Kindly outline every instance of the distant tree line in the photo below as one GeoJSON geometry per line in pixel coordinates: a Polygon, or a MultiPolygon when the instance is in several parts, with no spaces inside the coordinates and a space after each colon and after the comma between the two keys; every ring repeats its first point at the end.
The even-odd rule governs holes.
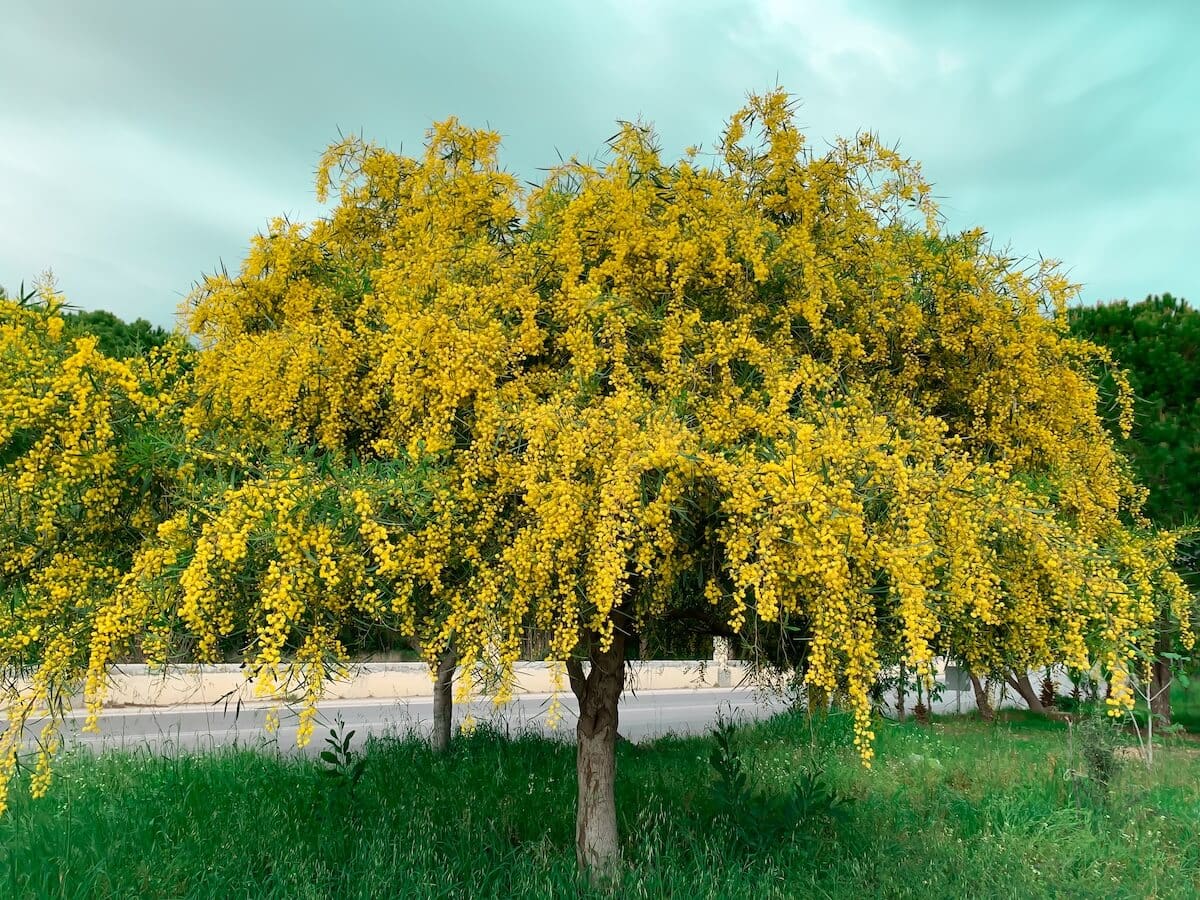
{"type": "MultiPolygon", "coordinates": [[[[1120,437],[1115,410],[1110,417],[1116,440],[1133,467],[1137,480],[1149,490],[1143,510],[1157,527],[1190,529],[1200,523],[1200,312],[1182,299],[1165,292],[1132,304],[1124,300],[1070,310],[1070,324],[1074,334],[1109,348],[1117,364],[1126,369],[1135,397],[1133,428],[1127,438],[1120,437]]],[[[1151,710],[1167,722],[1171,719],[1170,692],[1171,670],[1181,663],[1169,628],[1160,630],[1159,657],[1154,665],[1151,710]]],[[[1193,533],[1179,541],[1179,570],[1194,591],[1200,588],[1197,561],[1200,557],[1200,537],[1193,533]]],[[[1116,391],[1111,376],[1106,376],[1106,388],[1116,391]]]]}
{"type": "MultiPolygon", "coordinates": [[[[170,339],[171,333],[162,327],[154,325],[144,318],[138,318],[130,323],[107,310],[74,310],[64,309],[60,314],[65,323],[65,330],[68,335],[90,335],[98,337],[98,350],[109,358],[126,359],[143,354],[154,348],[161,347],[170,339]]],[[[30,301],[36,296],[36,292],[26,291],[23,285],[14,299],[30,301]]],[[[5,299],[11,295],[0,285],[0,299],[5,299]]]]}
{"type": "Polygon", "coordinates": [[[1132,304],[1125,300],[1071,310],[1070,322],[1074,333],[1107,347],[1120,365],[1127,369],[1136,398],[1134,428],[1129,438],[1120,442],[1143,484],[1150,490],[1145,509],[1157,526],[1177,527],[1195,523],[1200,512],[1200,312],[1183,300],[1165,292],[1132,304]]]}

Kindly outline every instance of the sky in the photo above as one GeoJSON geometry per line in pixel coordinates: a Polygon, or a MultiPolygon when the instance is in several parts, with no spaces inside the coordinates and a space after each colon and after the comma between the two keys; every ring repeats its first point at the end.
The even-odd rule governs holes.
{"type": "Polygon", "coordinates": [[[712,144],[747,94],[780,85],[800,99],[799,120],[814,147],[865,129],[922,163],[951,229],[981,227],[1017,256],[1059,258],[1087,303],[1168,291],[1200,303],[1200,53],[1200,17],[1187,2],[942,3],[751,0],[589,0],[585,2],[216,2],[0,0],[0,284],[12,291],[51,268],[72,305],[168,325],[196,280],[223,264],[236,269],[253,235],[277,214],[307,220],[323,214],[312,188],[317,156],[341,132],[356,132],[399,151],[418,152],[430,122],[452,115],[502,133],[504,166],[529,180],[561,156],[595,157],[619,119],[655,122],[667,151],[712,144]]]}

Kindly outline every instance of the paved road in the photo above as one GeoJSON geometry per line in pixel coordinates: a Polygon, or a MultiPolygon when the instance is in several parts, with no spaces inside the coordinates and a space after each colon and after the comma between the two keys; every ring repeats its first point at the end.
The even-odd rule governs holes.
{"type": "MultiPolygon", "coordinates": [[[[285,752],[295,751],[296,710],[281,709],[279,731],[269,736],[262,727],[268,710],[263,706],[220,705],[165,708],[128,708],[107,710],[100,719],[100,734],[81,733],[82,714],[72,715],[64,730],[65,745],[78,744],[95,749],[148,747],[156,751],[209,749],[220,746],[272,747],[285,752]]],[[[670,733],[696,733],[709,729],[719,713],[747,718],[762,718],[784,707],[781,701],[744,688],[667,691],[645,691],[623,697],[620,709],[620,732],[634,742],[670,733]]],[[[346,727],[356,729],[355,745],[368,734],[429,733],[432,717],[432,700],[424,698],[334,701],[320,704],[318,730],[308,752],[323,750],[323,731],[340,716],[346,727]]],[[[577,711],[573,695],[560,696],[563,717],[556,731],[549,729],[544,719],[549,706],[549,695],[522,695],[505,707],[496,708],[489,700],[472,703],[469,708],[478,721],[489,721],[512,734],[529,729],[572,739],[577,711]]],[[[454,712],[460,723],[468,711],[459,703],[454,712]]]]}

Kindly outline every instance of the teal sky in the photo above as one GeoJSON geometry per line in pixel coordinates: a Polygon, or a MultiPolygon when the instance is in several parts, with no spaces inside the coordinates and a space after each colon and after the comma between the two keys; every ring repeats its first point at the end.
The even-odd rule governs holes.
{"type": "Polygon", "coordinates": [[[865,127],[922,163],[952,229],[981,225],[1017,255],[1062,259],[1086,302],[1169,291],[1200,302],[1200,17],[1187,2],[1098,3],[745,2],[598,0],[582,3],[492,3],[122,2],[2,0],[0,27],[0,283],[11,289],[51,267],[72,304],[168,324],[195,279],[218,266],[239,264],[249,237],[277,213],[309,219],[319,213],[311,183],[317,156],[338,131],[357,131],[394,149],[417,150],[430,121],[452,114],[505,134],[504,164],[528,179],[561,155],[593,156],[621,117],[655,121],[668,151],[711,142],[747,93],[779,83],[801,99],[800,119],[815,146],[865,127]]]}

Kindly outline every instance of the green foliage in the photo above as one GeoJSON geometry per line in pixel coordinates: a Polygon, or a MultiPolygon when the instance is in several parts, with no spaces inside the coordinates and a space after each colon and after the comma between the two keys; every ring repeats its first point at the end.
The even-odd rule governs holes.
{"type": "Polygon", "coordinates": [[[1114,723],[1097,708],[1087,709],[1070,727],[1069,767],[1064,775],[1071,787],[1073,798],[1077,805],[1088,806],[1101,811],[1106,809],[1121,763],[1117,756],[1118,740],[1114,723]]]}
{"type": "Polygon", "coordinates": [[[325,739],[328,749],[320,751],[319,758],[326,767],[322,770],[324,774],[338,781],[344,788],[348,794],[352,796],[363,776],[368,758],[351,749],[351,742],[356,732],[352,729],[346,733],[343,722],[339,717],[334,728],[329,729],[329,736],[325,739]]]}
{"type": "Polygon", "coordinates": [[[1132,304],[1124,301],[1070,310],[1071,331],[1110,349],[1117,363],[1129,369],[1130,383],[1136,395],[1134,431],[1124,445],[1140,480],[1150,490],[1146,511],[1155,523],[1168,528],[1194,522],[1200,514],[1200,311],[1167,293],[1132,304]]]}
{"type": "Polygon", "coordinates": [[[15,295],[10,295],[4,287],[0,284],[0,301],[12,299],[17,302],[20,306],[24,307],[36,302],[38,292],[34,289],[26,289],[23,281],[15,295]]]}
{"type": "MultiPolygon", "coordinates": [[[[1019,716],[989,727],[961,720],[936,720],[932,729],[905,724],[879,727],[880,760],[864,771],[850,746],[847,717],[831,714],[828,725],[799,713],[738,729],[738,750],[751,784],[783,794],[803,767],[820,761],[828,787],[856,800],[836,834],[819,830],[808,840],[783,839],[750,857],[714,826],[711,811],[713,737],[663,738],[647,746],[618,749],[620,815],[626,839],[620,896],[696,898],[895,897],[1129,897],[1192,898],[1200,888],[1200,758],[1186,742],[1164,745],[1154,771],[1128,764],[1114,773],[1106,811],[1077,801],[1063,772],[1071,755],[1066,724],[1019,716]]],[[[420,738],[368,740],[363,751],[368,761],[356,792],[356,814],[333,828],[324,818],[333,779],[316,760],[237,750],[170,757],[150,752],[66,757],[46,799],[32,803],[24,786],[14,791],[11,813],[0,821],[0,897],[433,897],[593,897],[576,872],[574,849],[575,758],[571,744],[532,737],[504,740],[482,729],[459,739],[449,757],[437,757],[420,738]]],[[[1114,729],[1112,739],[1128,745],[1134,739],[1114,729]]]]}
{"type": "Polygon", "coordinates": [[[804,766],[789,791],[773,792],[751,784],[738,745],[738,730],[732,718],[720,716],[712,734],[714,746],[709,758],[716,777],[711,791],[717,817],[730,827],[735,842],[757,854],[768,851],[782,841],[797,839],[807,842],[815,839],[820,830],[846,821],[851,800],[841,795],[829,785],[821,766],[804,766]]]}
{"type": "Polygon", "coordinates": [[[369,757],[360,751],[351,749],[351,742],[355,734],[353,729],[347,732],[340,715],[325,741],[327,748],[318,754],[322,767],[321,772],[330,788],[326,793],[324,807],[314,809],[314,818],[325,835],[328,844],[342,846],[342,852],[348,854],[352,852],[345,842],[355,840],[363,825],[362,820],[363,808],[356,793],[365,773],[369,757]]]}
{"type": "Polygon", "coordinates": [[[1181,725],[1188,731],[1194,733],[1200,733],[1200,678],[1195,677],[1176,678],[1173,683],[1171,696],[1173,721],[1181,725]]]}
{"type": "Polygon", "coordinates": [[[143,354],[155,348],[164,346],[171,338],[171,333],[141,317],[129,323],[110,312],[101,310],[63,312],[68,335],[91,335],[98,338],[98,349],[109,358],[124,359],[143,354]]]}

